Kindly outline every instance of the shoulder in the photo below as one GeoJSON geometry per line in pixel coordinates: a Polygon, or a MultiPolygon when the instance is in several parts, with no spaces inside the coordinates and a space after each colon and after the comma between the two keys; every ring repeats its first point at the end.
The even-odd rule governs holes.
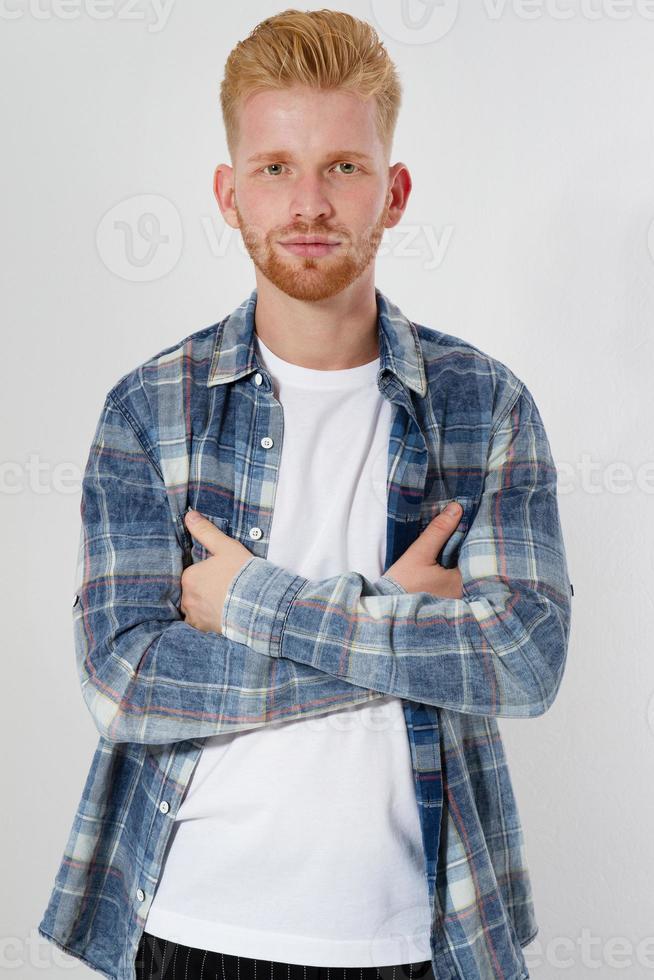
{"type": "Polygon", "coordinates": [[[190,333],[173,344],[161,349],[119,377],[106,395],[126,413],[142,419],[148,417],[148,405],[155,405],[158,399],[158,393],[163,387],[205,384],[219,332],[225,319],[190,333]]]}
{"type": "Polygon", "coordinates": [[[118,378],[105,395],[103,413],[114,420],[119,418],[132,429],[137,438],[156,466],[160,467],[161,439],[183,439],[190,399],[194,402],[199,392],[206,393],[206,383],[218,333],[225,319],[202,328],[159,350],[118,378]]]}
{"type": "Polygon", "coordinates": [[[472,403],[477,403],[480,397],[492,401],[491,414],[496,423],[513,406],[526,387],[524,382],[507,364],[465,339],[429,326],[412,321],[419,341],[430,395],[451,398],[455,392],[462,398],[468,399],[472,396],[472,403]]]}

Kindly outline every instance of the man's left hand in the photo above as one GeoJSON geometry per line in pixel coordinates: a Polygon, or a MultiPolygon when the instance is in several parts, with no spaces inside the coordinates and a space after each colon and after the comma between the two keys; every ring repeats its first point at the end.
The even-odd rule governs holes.
{"type": "Polygon", "coordinates": [[[181,578],[182,595],[180,608],[186,623],[204,632],[222,632],[222,612],[229,585],[238,572],[254,555],[240,543],[221,531],[205,517],[195,511],[186,511],[185,525],[192,536],[211,553],[209,557],[184,569],[181,578]]]}

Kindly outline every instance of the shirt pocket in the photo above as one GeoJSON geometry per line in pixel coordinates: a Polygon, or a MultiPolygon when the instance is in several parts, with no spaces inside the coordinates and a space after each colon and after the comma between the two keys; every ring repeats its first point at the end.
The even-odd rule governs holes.
{"type": "Polygon", "coordinates": [[[434,501],[429,501],[425,506],[425,511],[422,516],[419,527],[420,534],[428,525],[444,508],[449,502],[454,501],[459,503],[463,509],[459,521],[439,552],[435,557],[436,562],[446,568],[456,567],[461,545],[467,534],[473,520],[479,504],[478,498],[458,495],[434,501]]]}
{"type": "MultiPolygon", "coordinates": [[[[184,542],[184,547],[185,565],[192,564],[202,561],[211,556],[211,552],[198,540],[193,536],[186,526],[184,519],[185,514],[179,514],[176,518],[181,537],[184,542]]],[[[229,518],[200,511],[198,511],[202,516],[208,520],[221,531],[226,534],[230,534],[231,524],[229,518]]]]}

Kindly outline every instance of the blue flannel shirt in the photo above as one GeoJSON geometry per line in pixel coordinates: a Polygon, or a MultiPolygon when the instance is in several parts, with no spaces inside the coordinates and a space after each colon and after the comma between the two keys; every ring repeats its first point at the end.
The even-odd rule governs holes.
{"type": "MultiPolygon", "coordinates": [[[[402,698],[425,856],[425,871],[432,911],[431,959],[438,980],[525,980],[529,975],[522,949],[538,933],[522,831],[497,719],[538,717],[553,704],[563,677],[571,620],[571,592],[557,503],[557,474],[541,417],[529,391],[507,366],[462,339],[411,321],[377,289],[381,392],[392,404],[392,424],[388,449],[386,569],[397,560],[450,498],[463,504],[462,518],[437,558],[444,567],[459,567],[463,583],[462,599],[407,592],[389,575],[370,581],[356,571],[311,581],[266,560],[283,436],[283,412],[268,372],[257,362],[254,345],[256,290],[230,315],[166,348],[118,380],[104,400],[83,475],[77,585],[72,614],[76,662],[82,694],[100,736],[38,933],[112,980],[135,980],[134,962],[176,815],[207,736],[319,715],[389,695],[402,698]],[[194,507],[253,553],[226,591],[222,633],[200,631],[185,623],[179,608],[183,568],[208,556],[183,525],[186,508],[194,507]]],[[[292,813],[278,833],[292,833],[292,813]]]]}

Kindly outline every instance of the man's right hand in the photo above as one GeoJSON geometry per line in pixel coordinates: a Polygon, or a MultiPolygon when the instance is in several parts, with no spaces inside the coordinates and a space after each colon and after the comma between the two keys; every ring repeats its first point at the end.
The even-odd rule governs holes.
{"type": "Polygon", "coordinates": [[[384,575],[389,575],[409,593],[425,592],[438,597],[463,598],[462,578],[458,568],[445,569],[434,560],[459,523],[463,512],[461,505],[455,504],[455,513],[449,513],[447,508],[433,519],[414,542],[393,565],[389,567],[384,575]]]}

